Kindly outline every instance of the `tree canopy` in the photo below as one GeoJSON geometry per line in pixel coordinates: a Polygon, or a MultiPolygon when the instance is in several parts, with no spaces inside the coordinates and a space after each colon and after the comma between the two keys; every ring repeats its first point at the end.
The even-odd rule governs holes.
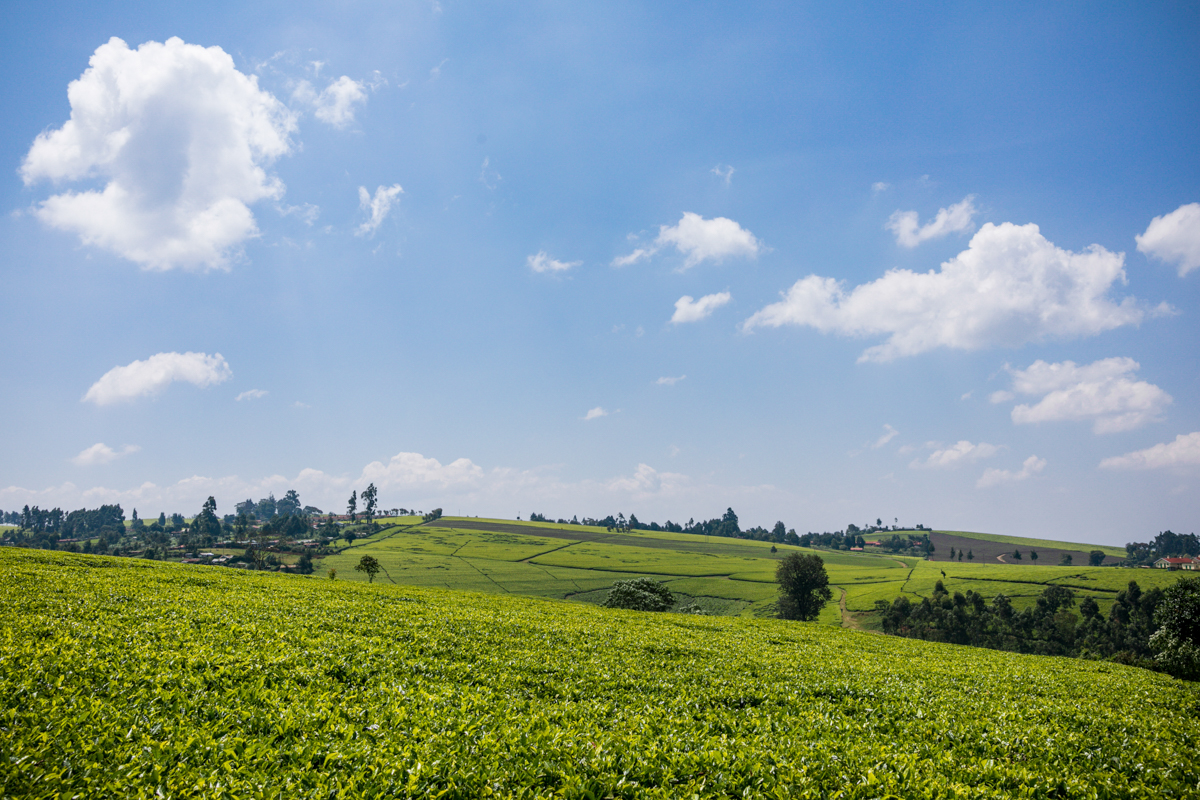
{"type": "Polygon", "coordinates": [[[777,569],[776,578],[780,588],[779,608],[780,616],[785,619],[807,621],[815,620],[832,594],[828,586],[828,578],[822,558],[815,554],[791,553],[781,560],[777,569]]]}
{"type": "Polygon", "coordinates": [[[664,583],[649,578],[643,577],[629,580],[618,581],[613,584],[603,605],[603,607],[655,612],[668,610],[674,604],[674,597],[664,583]]]}

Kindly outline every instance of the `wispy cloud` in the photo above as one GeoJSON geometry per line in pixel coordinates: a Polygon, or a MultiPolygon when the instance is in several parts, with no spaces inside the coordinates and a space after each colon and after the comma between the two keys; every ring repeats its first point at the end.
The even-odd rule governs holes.
{"type": "Polygon", "coordinates": [[[268,395],[268,390],[251,389],[250,390],[244,391],[238,394],[235,399],[237,401],[241,401],[247,399],[259,399],[268,395]]]}
{"type": "Polygon", "coordinates": [[[722,179],[724,185],[728,187],[730,185],[732,176],[735,170],[731,165],[721,165],[719,164],[710,170],[711,173],[722,179]]]}
{"type": "Polygon", "coordinates": [[[889,424],[884,424],[885,433],[883,434],[871,445],[872,449],[877,449],[886,445],[899,434],[899,431],[894,428],[889,424]]]}
{"type": "Polygon", "coordinates": [[[373,236],[376,231],[388,215],[397,197],[404,192],[400,184],[395,184],[390,187],[379,186],[372,197],[364,185],[359,187],[360,209],[368,212],[369,218],[356,229],[356,236],[373,236]]]}
{"type": "Polygon", "coordinates": [[[1032,455],[1023,462],[1022,470],[1014,472],[1009,470],[990,468],[986,470],[977,482],[977,488],[985,488],[1002,484],[1024,481],[1033,475],[1040,472],[1045,468],[1047,461],[1035,455],[1032,455]]]}
{"type": "Polygon", "coordinates": [[[586,421],[588,421],[610,415],[610,412],[606,411],[603,407],[598,406],[589,410],[583,418],[586,421]]]}
{"type": "Polygon", "coordinates": [[[682,375],[678,376],[666,376],[658,378],[655,382],[658,385],[673,386],[686,378],[686,375],[682,375]]]}
{"type": "Polygon", "coordinates": [[[951,446],[937,449],[923,461],[919,459],[912,461],[909,466],[915,469],[925,468],[936,469],[956,468],[983,459],[988,458],[999,452],[999,447],[983,442],[974,444],[966,440],[961,440],[951,446]]]}
{"type": "Polygon", "coordinates": [[[124,456],[138,452],[141,448],[136,445],[125,445],[121,450],[116,450],[103,443],[97,443],[82,451],[69,460],[77,466],[92,466],[105,464],[124,456]]]}
{"type": "Polygon", "coordinates": [[[551,257],[543,250],[534,255],[527,256],[527,263],[531,270],[537,273],[549,273],[564,272],[574,267],[579,266],[584,262],[578,261],[564,262],[551,257]]]}

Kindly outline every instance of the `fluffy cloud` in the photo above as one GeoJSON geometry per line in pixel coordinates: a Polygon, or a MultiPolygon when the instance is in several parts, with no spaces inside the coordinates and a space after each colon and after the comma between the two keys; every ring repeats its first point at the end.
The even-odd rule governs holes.
{"type": "Polygon", "coordinates": [[[682,296],[675,304],[675,311],[670,321],[675,324],[700,321],[709,316],[718,308],[728,303],[731,299],[731,294],[728,291],[704,296],[697,300],[689,295],[682,296]]]}
{"type": "Polygon", "coordinates": [[[487,516],[510,516],[532,507],[568,516],[580,507],[614,508],[636,504],[639,516],[663,516],[679,513],[678,508],[701,509],[700,514],[719,515],[727,504],[775,502],[783,506],[796,501],[771,486],[720,486],[692,480],[686,475],[661,471],[641,462],[631,474],[569,482],[559,479],[547,469],[483,468],[465,457],[445,464],[417,453],[400,453],[385,462],[372,462],[355,475],[332,475],[310,467],[291,477],[276,474],[249,481],[234,475],[216,478],[196,475],[163,487],[149,482],[125,490],[99,486],[83,489],[70,482],[37,490],[14,486],[0,488],[0,508],[20,507],[25,503],[68,508],[113,503],[139,508],[145,517],[158,511],[194,513],[210,494],[218,500],[218,510],[232,511],[233,503],[249,497],[262,497],[273,491],[278,497],[288,489],[296,489],[304,502],[327,510],[343,508],[350,491],[374,482],[380,490],[381,507],[441,507],[451,514],[461,505],[462,510],[487,516]]]}
{"type": "Polygon", "coordinates": [[[54,182],[103,180],[104,188],[61,192],[41,202],[33,212],[45,225],[78,234],[85,244],[105,248],[148,269],[195,268],[227,268],[230,255],[246,240],[259,234],[249,203],[283,196],[284,185],[264,169],[291,149],[289,136],[295,129],[295,118],[281,102],[257,86],[257,79],[237,71],[232,58],[219,47],[202,48],[173,37],[164,43],[147,42],[134,51],[116,37],[95,50],[87,70],[67,87],[72,116],[61,128],[38,134],[19,171],[27,186],[44,179],[54,182]]]}
{"type": "Polygon", "coordinates": [[[666,376],[658,378],[655,383],[659,385],[673,386],[686,378],[686,375],[682,375],[678,376],[666,376]]]}
{"type": "Polygon", "coordinates": [[[633,253],[614,259],[611,265],[619,267],[630,265],[649,258],[664,247],[672,246],[686,258],[678,270],[682,272],[706,260],[718,262],[730,257],[756,257],[764,246],[747,230],[731,219],[720,217],[707,220],[693,212],[684,212],[680,222],[673,226],[660,226],[660,231],[653,244],[648,247],[635,249],[633,253]]]}
{"type": "Polygon", "coordinates": [[[540,251],[535,255],[527,256],[527,264],[533,271],[539,273],[552,272],[563,272],[582,264],[582,261],[565,262],[552,258],[544,251],[540,251]]]}
{"type": "Polygon", "coordinates": [[[77,466],[90,466],[108,463],[116,459],[139,451],[140,447],[133,445],[126,445],[120,450],[115,450],[103,443],[97,443],[85,449],[70,460],[77,466]]]}
{"type": "Polygon", "coordinates": [[[877,449],[882,447],[889,443],[892,439],[898,435],[899,431],[894,428],[889,424],[884,424],[885,433],[883,434],[871,445],[872,449],[877,449]]]}
{"type": "Polygon", "coordinates": [[[369,218],[357,228],[356,235],[361,236],[368,235],[372,236],[388,215],[397,197],[404,192],[402,188],[398,183],[390,187],[378,186],[373,198],[364,185],[359,187],[360,209],[368,212],[369,218]]]}
{"type": "Polygon", "coordinates": [[[241,401],[245,399],[259,399],[268,395],[268,391],[257,389],[251,389],[238,394],[235,399],[237,401],[241,401]]]}
{"type": "MultiPolygon", "coordinates": [[[[1014,393],[1043,397],[1034,405],[1021,404],[1012,409],[1012,420],[1018,424],[1071,420],[1092,420],[1095,433],[1109,433],[1130,430],[1162,419],[1166,408],[1173,402],[1171,396],[1154,384],[1133,380],[1133,375],[1140,367],[1132,358],[1108,358],[1081,367],[1070,361],[1052,364],[1039,360],[1025,370],[1009,370],[1012,376],[1014,393]]],[[[1013,398],[1012,392],[998,392],[991,396],[992,402],[1004,402],[1013,398]]]]}
{"type": "Polygon", "coordinates": [[[201,388],[220,383],[232,377],[231,369],[221,354],[164,352],[154,355],[144,361],[136,360],[129,364],[111,369],[89,388],[83,399],[101,406],[134,399],[141,396],[158,394],[173,382],[181,381],[190,383],[201,388]]]}
{"type": "Polygon", "coordinates": [[[443,490],[455,486],[476,486],[484,476],[483,470],[469,459],[460,458],[444,466],[435,458],[428,458],[416,453],[402,452],[391,458],[387,464],[378,461],[370,463],[363,469],[360,481],[374,482],[379,489],[395,489],[406,490],[431,488],[443,490]]]}
{"type": "Polygon", "coordinates": [[[1192,203],[1181,206],[1173,212],[1153,219],[1144,233],[1135,237],[1138,251],[1177,266],[1181,277],[1200,266],[1200,203],[1192,203]]]}
{"type": "Polygon", "coordinates": [[[897,211],[893,213],[884,227],[893,232],[899,245],[909,248],[913,248],[925,241],[947,235],[954,232],[964,231],[973,227],[972,219],[977,212],[973,205],[973,194],[958,203],[939,210],[934,219],[921,226],[917,211],[897,211]]]}
{"type": "Polygon", "coordinates": [[[293,93],[293,99],[310,106],[314,109],[314,115],[320,120],[340,129],[346,127],[354,121],[355,106],[365,104],[367,97],[364,84],[353,80],[347,76],[342,76],[329,84],[325,89],[318,93],[308,81],[301,81],[293,93]]]}
{"type": "Polygon", "coordinates": [[[913,469],[926,468],[941,469],[959,467],[995,455],[1000,448],[984,442],[973,444],[966,440],[961,440],[950,447],[937,449],[923,461],[916,459],[908,465],[913,469]]]}
{"type": "Polygon", "coordinates": [[[1146,449],[1104,459],[1100,464],[1101,469],[1155,469],[1167,467],[1200,465],[1200,431],[1188,434],[1179,434],[1173,442],[1158,444],[1146,449]]]}
{"type": "Polygon", "coordinates": [[[985,488],[1001,484],[1022,481],[1043,470],[1047,463],[1045,459],[1032,455],[1024,461],[1021,471],[1015,472],[993,468],[987,469],[977,482],[977,488],[985,488]]]}
{"type": "Polygon", "coordinates": [[[583,418],[586,422],[597,418],[608,416],[610,413],[602,407],[597,406],[589,410],[583,418]]]}
{"type": "Polygon", "coordinates": [[[1041,236],[1037,225],[985,224],[972,238],[966,250],[927,274],[898,269],[847,293],[839,280],[811,275],[794,283],[779,302],[766,306],[743,323],[743,330],[804,324],[820,331],[855,336],[889,335],[887,342],[868,348],[858,360],[882,362],[943,347],[971,350],[992,346],[1016,346],[1049,338],[1066,339],[1092,335],[1117,327],[1139,323],[1147,314],[1131,296],[1115,302],[1107,296],[1114,283],[1125,281],[1124,256],[1094,245],[1079,253],[1061,249],[1041,236]]]}

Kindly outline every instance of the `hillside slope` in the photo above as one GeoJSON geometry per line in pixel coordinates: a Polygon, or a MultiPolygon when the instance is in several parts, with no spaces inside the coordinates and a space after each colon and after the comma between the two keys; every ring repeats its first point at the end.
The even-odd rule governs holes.
{"type": "Polygon", "coordinates": [[[820,797],[1080,797],[1185,796],[1200,787],[1200,769],[1193,759],[1200,689],[1156,674],[1105,663],[1020,656],[778,621],[610,611],[581,604],[524,598],[4,549],[0,557],[0,791],[4,796],[251,797],[820,797]]]}

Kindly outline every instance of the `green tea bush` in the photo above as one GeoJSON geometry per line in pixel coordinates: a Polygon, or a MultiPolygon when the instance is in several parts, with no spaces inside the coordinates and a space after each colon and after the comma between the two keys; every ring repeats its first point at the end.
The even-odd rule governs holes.
{"type": "Polygon", "coordinates": [[[372,798],[395,797],[631,798],[1153,798],[1197,796],[1200,689],[1163,675],[1101,662],[1017,655],[780,621],[627,612],[565,602],[65,554],[0,547],[0,796],[7,798],[372,798]]]}

